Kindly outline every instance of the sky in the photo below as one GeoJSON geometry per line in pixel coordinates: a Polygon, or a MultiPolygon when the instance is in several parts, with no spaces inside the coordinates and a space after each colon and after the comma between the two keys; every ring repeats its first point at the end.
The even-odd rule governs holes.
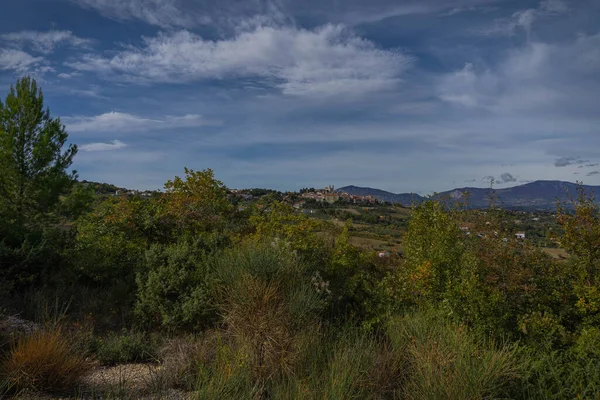
{"type": "Polygon", "coordinates": [[[562,180],[600,186],[600,0],[218,0],[4,0],[0,12],[0,97],[4,98],[11,84],[24,74],[34,77],[43,88],[45,101],[54,117],[60,117],[71,141],[80,147],[73,166],[81,179],[107,182],[127,188],[160,189],[171,177],[183,175],[184,167],[199,170],[209,168],[230,188],[266,187],[281,190],[344,185],[370,186],[394,192],[430,193],[460,187],[507,187],[537,180],[562,180]]]}

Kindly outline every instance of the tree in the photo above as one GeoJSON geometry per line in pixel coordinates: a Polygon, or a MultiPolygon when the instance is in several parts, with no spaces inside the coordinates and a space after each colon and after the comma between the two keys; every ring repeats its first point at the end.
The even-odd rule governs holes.
{"type": "Polygon", "coordinates": [[[70,175],[66,171],[77,152],[77,147],[71,144],[63,151],[68,135],[59,118],[51,118],[49,110],[44,108],[43,95],[35,80],[25,76],[12,87],[4,103],[0,102],[0,177],[0,213],[5,220],[21,229],[27,224],[47,215],[58,202],[60,194],[69,188],[77,177],[74,170],[70,175]]]}
{"type": "Polygon", "coordinates": [[[202,232],[210,232],[214,230],[222,229],[227,225],[234,209],[227,199],[227,189],[221,181],[215,179],[213,171],[209,169],[202,171],[196,171],[185,168],[185,180],[177,176],[165,184],[166,198],[166,211],[174,223],[178,232],[196,234],[202,232]]]}

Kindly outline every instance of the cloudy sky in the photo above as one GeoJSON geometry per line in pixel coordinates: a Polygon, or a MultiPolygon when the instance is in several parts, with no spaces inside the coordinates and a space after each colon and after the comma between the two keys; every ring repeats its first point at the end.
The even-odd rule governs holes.
{"type": "Polygon", "coordinates": [[[497,188],[540,179],[556,179],[600,185],[600,0],[218,0],[4,0],[0,17],[0,83],[2,98],[16,78],[29,73],[41,83],[52,114],[60,117],[80,150],[74,166],[82,179],[102,181],[133,188],[156,189],[186,167],[196,169],[212,168],[228,187],[266,187],[284,190],[333,185],[366,185],[396,192],[432,192],[467,186],[485,187],[493,177],[497,188]]]}

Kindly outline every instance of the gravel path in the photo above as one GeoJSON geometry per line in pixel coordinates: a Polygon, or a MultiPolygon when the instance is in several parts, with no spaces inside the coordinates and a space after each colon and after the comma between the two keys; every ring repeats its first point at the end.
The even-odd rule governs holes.
{"type": "Polygon", "coordinates": [[[108,367],[97,367],[84,377],[79,396],[64,397],[33,393],[24,393],[14,399],[19,400],[52,400],[93,399],[141,399],[190,400],[194,398],[192,394],[172,389],[165,389],[161,387],[158,373],[161,367],[157,365],[145,364],[124,364],[108,367]]]}

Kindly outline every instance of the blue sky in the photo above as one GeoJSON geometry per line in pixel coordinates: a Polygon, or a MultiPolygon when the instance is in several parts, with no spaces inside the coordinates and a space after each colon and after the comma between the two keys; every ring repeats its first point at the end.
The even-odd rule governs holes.
{"type": "Polygon", "coordinates": [[[41,84],[52,115],[61,117],[73,142],[81,146],[74,165],[82,179],[102,181],[133,188],[156,189],[186,168],[211,168],[228,187],[266,187],[285,190],[332,185],[366,185],[396,192],[432,192],[467,186],[486,187],[493,176],[497,188],[540,179],[556,179],[600,185],[600,0],[509,1],[505,0],[116,0],[21,0],[3,2],[0,17],[0,84],[6,94],[11,83],[24,74],[33,75],[41,84]]]}

